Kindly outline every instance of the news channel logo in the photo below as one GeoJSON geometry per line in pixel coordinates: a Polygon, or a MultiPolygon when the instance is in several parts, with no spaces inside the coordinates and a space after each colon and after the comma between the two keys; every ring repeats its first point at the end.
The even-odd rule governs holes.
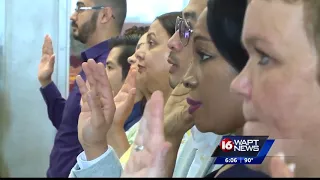
{"type": "Polygon", "coordinates": [[[212,157],[216,157],[214,164],[261,164],[270,150],[275,140],[273,139],[268,139],[268,136],[223,136],[219,145],[213,153],[212,157]]]}

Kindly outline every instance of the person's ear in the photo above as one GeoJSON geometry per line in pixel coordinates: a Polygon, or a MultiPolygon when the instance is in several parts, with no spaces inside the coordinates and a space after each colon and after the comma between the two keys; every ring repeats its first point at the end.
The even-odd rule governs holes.
{"type": "Polygon", "coordinates": [[[113,19],[113,11],[111,7],[106,7],[102,9],[101,12],[102,14],[100,23],[101,22],[103,24],[107,23],[111,20],[113,19]]]}

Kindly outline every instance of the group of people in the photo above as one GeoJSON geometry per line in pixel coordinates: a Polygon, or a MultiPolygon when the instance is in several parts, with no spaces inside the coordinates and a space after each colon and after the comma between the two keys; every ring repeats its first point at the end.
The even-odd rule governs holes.
{"type": "Polygon", "coordinates": [[[38,75],[41,86],[40,90],[47,105],[49,119],[57,130],[47,173],[47,177],[212,177],[216,178],[229,177],[319,177],[320,157],[316,155],[318,149],[318,127],[320,127],[320,58],[319,34],[320,1],[316,0],[190,0],[187,6],[180,12],[169,12],[158,17],[147,27],[133,27],[120,36],[126,15],[127,8],[126,0],[79,0],[75,11],[71,18],[74,38],[90,47],[81,54],[83,61],[82,70],[76,79],[76,84],[67,99],[63,98],[51,78],[54,68],[55,57],[51,39],[47,34],[44,41],[38,75]],[[211,155],[217,147],[223,135],[267,136],[276,139],[277,144],[270,154],[261,165],[216,165],[211,155]]]}

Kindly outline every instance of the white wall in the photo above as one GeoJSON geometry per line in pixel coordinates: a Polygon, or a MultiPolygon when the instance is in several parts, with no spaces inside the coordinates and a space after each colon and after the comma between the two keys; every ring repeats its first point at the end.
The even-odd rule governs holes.
{"type": "Polygon", "coordinates": [[[46,106],[39,91],[40,86],[37,80],[37,70],[41,55],[41,48],[45,34],[49,33],[52,37],[57,58],[54,76],[54,80],[57,84],[63,95],[67,95],[68,78],[67,76],[69,64],[69,31],[68,27],[69,23],[70,5],[70,1],[64,0],[35,0],[31,2],[30,0],[0,0],[0,45],[4,45],[0,63],[0,121],[2,142],[0,142],[1,148],[0,152],[6,162],[10,177],[45,177],[49,162],[49,154],[52,147],[55,131],[47,116],[46,106]]]}
{"type": "MultiPolygon", "coordinates": [[[[146,23],[146,24],[150,23],[158,16],[168,12],[178,11],[182,11],[184,7],[188,4],[189,0],[127,0],[127,17],[125,21],[129,23],[132,22],[146,23]]],[[[72,13],[76,7],[76,4],[78,0],[72,0],[71,6],[70,6],[72,13]]]]}

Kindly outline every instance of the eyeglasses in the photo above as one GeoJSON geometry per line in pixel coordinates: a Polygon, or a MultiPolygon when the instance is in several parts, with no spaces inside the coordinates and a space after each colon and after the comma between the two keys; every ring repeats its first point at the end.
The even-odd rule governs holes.
{"type": "MultiPolygon", "coordinates": [[[[78,6],[75,8],[75,12],[79,13],[78,14],[84,11],[89,10],[99,10],[105,8],[105,6],[101,6],[87,7],[78,6]]],[[[114,15],[112,15],[112,18],[115,19],[114,15]]]]}
{"type": "Polygon", "coordinates": [[[176,20],[175,29],[175,31],[178,31],[180,39],[181,42],[183,46],[187,46],[191,36],[192,32],[193,34],[193,29],[192,31],[189,21],[186,20],[178,16],[176,20]]]}

